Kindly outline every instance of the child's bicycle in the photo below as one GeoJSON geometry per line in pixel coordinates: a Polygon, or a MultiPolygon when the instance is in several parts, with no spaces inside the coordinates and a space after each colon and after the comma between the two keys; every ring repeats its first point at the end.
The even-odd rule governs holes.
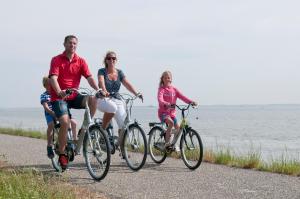
{"type": "MultiPolygon", "coordinates": [[[[125,103],[126,113],[127,115],[124,122],[124,126],[122,130],[123,136],[121,139],[121,144],[118,143],[119,138],[114,133],[113,127],[110,123],[106,130],[109,138],[110,144],[110,148],[111,154],[114,154],[116,150],[119,150],[121,154],[125,160],[130,169],[136,171],[142,168],[146,161],[147,155],[147,140],[144,131],[140,125],[136,120],[132,121],[131,118],[131,111],[133,104],[134,100],[136,100],[139,96],[132,96],[128,94],[111,93],[109,97],[116,97],[123,100],[125,103]]],[[[100,126],[102,126],[102,122],[100,118],[96,122],[100,126]]]]}
{"type": "Polygon", "coordinates": [[[189,169],[193,170],[199,167],[202,161],[203,155],[203,145],[199,134],[193,129],[189,125],[186,119],[185,111],[189,110],[191,104],[187,105],[175,105],[181,112],[182,120],[180,126],[180,130],[178,134],[173,139],[171,143],[171,147],[165,148],[165,137],[166,125],[163,123],[159,123],[153,122],[149,123],[150,128],[149,137],[149,152],[151,157],[154,162],[159,164],[163,162],[166,158],[168,153],[172,153],[175,149],[175,145],[181,134],[180,143],[180,148],[181,156],[185,164],[189,169]]]}
{"type": "MultiPolygon", "coordinates": [[[[90,114],[90,110],[88,104],[88,100],[86,100],[86,106],[85,110],[83,124],[82,122],[81,132],[78,136],[79,138],[77,143],[74,143],[72,132],[70,128],[69,128],[67,136],[67,145],[65,150],[70,162],[72,162],[77,154],[80,154],[81,148],[83,144],[83,153],[88,171],[93,178],[98,181],[104,179],[108,172],[110,165],[110,158],[111,156],[107,149],[109,149],[109,141],[107,136],[104,130],[98,125],[92,121],[90,114]]],[[[59,155],[58,144],[58,134],[60,126],[58,122],[55,126],[53,134],[54,152],[54,158],[51,159],[53,167],[58,171],[62,171],[58,160],[59,155]]],[[[67,90],[67,93],[76,92],[84,96],[95,96],[91,90],[82,88],[80,89],[73,89],[67,90]]]]}

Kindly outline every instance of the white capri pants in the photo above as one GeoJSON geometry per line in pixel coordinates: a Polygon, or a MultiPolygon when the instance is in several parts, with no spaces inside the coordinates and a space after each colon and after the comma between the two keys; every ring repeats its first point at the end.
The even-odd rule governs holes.
{"type": "Polygon", "coordinates": [[[126,116],[125,105],[123,101],[115,98],[104,98],[102,99],[98,99],[97,102],[97,109],[101,111],[101,112],[114,113],[114,118],[116,121],[119,129],[122,129],[124,125],[124,123],[126,116]]]}

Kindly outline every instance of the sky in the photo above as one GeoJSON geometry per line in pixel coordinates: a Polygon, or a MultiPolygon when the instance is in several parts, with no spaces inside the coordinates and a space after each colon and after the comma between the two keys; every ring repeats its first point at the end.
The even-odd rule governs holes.
{"type": "MultiPolygon", "coordinates": [[[[41,82],[43,76],[48,74],[51,58],[63,52],[63,40],[66,35],[73,34],[77,36],[79,40],[77,51],[78,55],[86,59],[93,76],[97,81],[97,70],[103,67],[102,62],[105,53],[109,50],[116,51],[118,59],[117,68],[121,69],[137,90],[143,93],[145,99],[143,105],[157,105],[157,92],[159,80],[163,71],[170,70],[173,75],[173,85],[178,88],[181,92],[201,105],[283,104],[299,104],[300,100],[300,28],[299,1],[254,0],[250,1],[232,0],[223,1],[181,0],[125,0],[103,1],[99,0],[81,1],[58,0],[46,1],[31,0],[23,1],[12,0],[8,1],[0,0],[0,63],[1,75],[0,82],[1,98],[0,108],[25,107],[40,107],[39,96],[44,90],[41,82]]],[[[87,81],[82,77],[81,87],[88,87],[87,81]]],[[[123,87],[122,92],[127,92],[123,87]]]]}

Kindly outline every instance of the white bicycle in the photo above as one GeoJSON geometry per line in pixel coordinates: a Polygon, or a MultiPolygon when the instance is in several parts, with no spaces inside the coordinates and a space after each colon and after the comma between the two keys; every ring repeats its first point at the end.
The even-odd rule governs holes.
{"type": "MultiPolygon", "coordinates": [[[[92,120],[90,113],[90,109],[88,105],[88,100],[86,100],[86,104],[85,109],[84,118],[81,129],[81,133],[78,135],[79,139],[77,143],[74,142],[72,132],[70,128],[68,131],[68,139],[66,149],[66,153],[70,161],[74,160],[76,154],[80,154],[81,149],[83,145],[83,153],[88,171],[93,178],[98,181],[104,179],[108,172],[110,164],[111,155],[109,151],[109,143],[107,135],[103,129],[92,120]]],[[[58,144],[58,134],[60,125],[56,123],[53,134],[54,152],[55,156],[51,159],[53,167],[58,171],[62,171],[58,160],[59,155],[58,144]]],[[[73,89],[67,90],[67,94],[71,94],[72,92],[76,92],[81,95],[86,96],[98,96],[90,90],[86,88],[81,88],[79,89],[73,89]]]]}
{"type": "MultiPolygon", "coordinates": [[[[122,154],[125,159],[127,164],[132,170],[136,171],[142,168],[146,161],[147,155],[147,141],[146,136],[143,129],[137,121],[137,120],[131,121],[131,111],[133,104],[134,100],[136,100],[139,96],[132,96],[128,94],[111,93],[109,97],[116,97],[120,98],[124,101],[127,115],[124,122],[124,126],[122,130],[123,134],[120,147],[118,141],[118,136],[115,136],[114,133],[113,128],[111,124],[109,126],[106,130],[109,138],[110,144],[110,150],[111,154],[115,154],[115,150],[120,150],[122,154]]],[[[99,126],[102,126],[102,121],[99,119],[97,122],[99,126]]]]}

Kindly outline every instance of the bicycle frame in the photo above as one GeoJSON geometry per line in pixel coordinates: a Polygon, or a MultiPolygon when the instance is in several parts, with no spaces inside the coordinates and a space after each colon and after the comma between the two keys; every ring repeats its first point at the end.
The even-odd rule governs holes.
{"type": "MultiPolygon", "coordinates": [[[[122,128],[122,133],[123,133],[127,130],[128,132],[130,124],[135,124],[139,125],[139,124],[136,120],[132,121],[131,116],[131,112],[133,104],[133,101],[138,97],[136,96],[132,97],[131,95],[127,94],[112,93],[112,98],[113,96],[118,94],[121,98],[121,99],[124,103],[126,112],[126,116],[124,122],[124,124],[122,128]]],[[[114,135],[113,127],[110,125],[107,130],[108,132],[108,136],[112,137],[113,139],[114,135]],[[111,133],[110,131],[111,129],[111,133]]]]}

